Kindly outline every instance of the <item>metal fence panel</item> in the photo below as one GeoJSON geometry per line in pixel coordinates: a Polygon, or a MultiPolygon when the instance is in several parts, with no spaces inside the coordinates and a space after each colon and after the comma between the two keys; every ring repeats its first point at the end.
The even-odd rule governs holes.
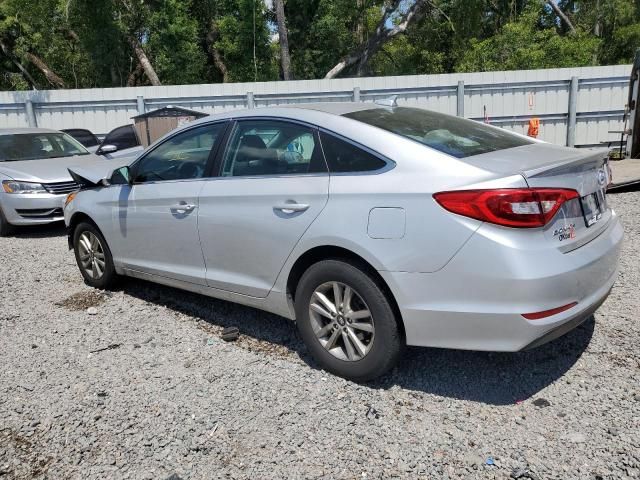
{"type": "Polygon", "coordinates": [[[392,95],[398,95],[398,104],[430,109],[454,115],[463,110],[465,117],[481,120],[486,116],[492,124],[526,134],[529,120],[535,116],[541,120],[540,139],[563,145],[568,140],[569,104],[571,77],[577,77],[575,143],[579,146],[591,146],[619,141],[619,135],[608,131],[622,129],[622,115],[627,98],[628,78],[631,67],[627,65],[614,66],[476,73],[307,80],[283,82],[255,82],[245,83],[41,91],[31,92],[0,92],[0,128],[29,126],[26,102],[31,99],[37,126],[53,128],[87,128],[97,133],[105,133],[118,126],[132,122],[131,117],[139,113],[140,96],[146,111],[170,105],[180,106],[212,114],[241,108],[321,102],[351,101],[356,97],[367,103],[392,95]]]}

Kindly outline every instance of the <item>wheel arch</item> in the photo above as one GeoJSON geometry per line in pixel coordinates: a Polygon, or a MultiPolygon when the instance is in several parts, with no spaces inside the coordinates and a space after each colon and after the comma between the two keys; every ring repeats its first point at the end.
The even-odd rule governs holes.
{"type": "Polygon", "coordinates": [[[70,250],[73,249],[73,238],[75,229],[79,223],[85,221],[93,225],[100,233],[104,238],[104,235],[99,227],[93,219],[87,214],[83,212],[80,211],[73,213],[73,214],[69,221],[68,230],[67,228],[68,236],[68,245],[70,250]]]}
{"type": "Polygon", "coordinates": [[[372,277],[388,298],[394,311],[403,339],[406,339],[404,324],[401,312],[395,297],[390,287],[372,264],[360,255],[346,248],[333,245],[323,245],[311,248],[298,257],[289,271],[286,286],[286,292],[291,301],[295,301],[295,295],[297,286],[304,272],[311,266],[319,261],[333,259],[338,260],[342,260],[355,265],[372,277]]]}

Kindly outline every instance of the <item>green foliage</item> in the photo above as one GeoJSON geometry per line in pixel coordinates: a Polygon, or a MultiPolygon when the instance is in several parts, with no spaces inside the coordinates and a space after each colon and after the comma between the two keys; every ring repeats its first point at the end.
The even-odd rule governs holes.
{"type": "Polygon", "coordinates": [[[220,51],[229,70],[230,81],[240,82],[253,81],[265,81],[277,78],[277,66],[274,61],[270,47],[270,35],[266,20],[266,10],[263,3],[250,0],[237,0],[233,6],[216,20],[220,34],[215,46],[220,51]]]}
{"type": "MultiPolygon", "coordinates": [[[[263,0],[0,0],[0,89],[13,90],[59,88],[63,85],[70,88],[147,85],[150,81],[133,46],[139,44],[163,85],[233,81],[276,80],[280,77],[274,12],[268,10],[263,0]]],[[[405,32],[383,43],[367,64],[348,67],[342,75],[392,75],[559,67],[630,63],[640,45],[640,0],[559,0],[557,4],[569,19],[575,31],[542,0],[431,0],[419,21],[413,22],[405,32]]],[[[321,78],[342,59],[355,52],[373,35],[390,0],[284,0],[294,78],[303,79],[321,78]]],[[[404,10],[413,0],[403,0],[401,5],[404,10]]]]}
{"type": "Polygon", "coordinates": [[[357,46],[357,41],[355,33],[358,20],[366,21],[367,14],[372,8],[380,16],[379,10],[374,7],[382,2],[367,2],[366,9],[364,5],[359,10],[354,0],[288,0],[286,4],[286,10],[289,33],[289,41],[295,78],[321,78],[339,61],[341,57],[347,54],[357,46]]]}
{"type": "Polygon", "coordinates": [[[459,71],[483,71],[552,68],[590,65],[594,55],[597,51],[601,40],[595,37],[582,32],[571,35],[560,35],[554,26],[540,26],[540,10],[534,7],[526,10],[517,21],[506,24],[499,33],[485,40],[472,39],[469,50],[461,59],[456,68],[459,71]]]}
{"type": "Polygon", "coordinates": [[[206,52],[201,48],[198,36],[198,25],[196,19],[189,14],[190,1],[180,0],[162,0],[161,7],[151,12],[148,23],[147,36],[148,40],[145,46],[153,55],[153,63],[157,73],[164,83],[171,84],[184,84],[203,83],[206,63],[206,52]]]}

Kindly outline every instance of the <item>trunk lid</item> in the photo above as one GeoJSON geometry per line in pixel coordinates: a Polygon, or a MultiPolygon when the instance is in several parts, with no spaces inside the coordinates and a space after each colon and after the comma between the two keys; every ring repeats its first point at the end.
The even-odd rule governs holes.
{"type": "Polygon", "coordinates": [[[580,197],[564,203],[553,219],[544,229],[544,234],[547,240],[556,244],[561,251],[567,252],[580,247],[599,235],[606,227],[611,217],[611,211],[606,200],[606,188],[611,179],[607,161],[607,149],[583,150],[563,147],[542,143],[537,143],[526,146],[503,150],[464,159],[463,160],[486,170],[504,174],[520,173],[530,187],[547,188],[563,188],[576,190],[580,197]]]}

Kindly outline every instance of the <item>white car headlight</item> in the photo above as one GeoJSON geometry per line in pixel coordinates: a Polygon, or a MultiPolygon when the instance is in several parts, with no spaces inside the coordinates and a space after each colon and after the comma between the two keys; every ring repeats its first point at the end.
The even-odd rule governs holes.
{"type": "Polygon", "coordinates": [[[38,183],[29,182],[25,182],[10,180],[2,180],[2,185],[4,192],[11,194],[47,193],[42,184],[38,183]]]}

